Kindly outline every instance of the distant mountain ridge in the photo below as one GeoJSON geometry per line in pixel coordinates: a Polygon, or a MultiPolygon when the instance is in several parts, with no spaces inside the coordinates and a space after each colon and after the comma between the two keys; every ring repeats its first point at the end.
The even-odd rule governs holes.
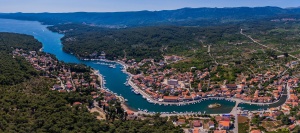
{"type": "Polygon", "coordinates": [[[0,18],[16,19],[23,20],[30,20],[39,21],[45,24],[51,24],[51,25],[67,23],[83,23],[90,24],[107,27],[145,26],[150,25],[180,25],[189,26],[208,25],[243,21],[259,19],[270,18],[281,16],[288,16],[292,15],[296,16],[300,15],[300,8],[285,8],[287,9],[276,7],[238,7],[236,8],[185,8],[174,10],[152,11],[121,12],[85,12],[63,13],[0,13],[0,18]]]}

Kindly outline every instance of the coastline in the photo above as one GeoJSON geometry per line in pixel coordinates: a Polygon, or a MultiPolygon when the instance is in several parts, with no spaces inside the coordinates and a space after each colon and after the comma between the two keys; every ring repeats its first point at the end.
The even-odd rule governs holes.
{"type": "MultiPolygon", "coordinates": [[[[184,106],[186,105],[199,103],[206,100],[224,100],[232,102],[234,102],[237,104],[239,104],[235,106],[238,106],[240,104],[245,104],[261,106],[268,106],[275,103],[279,102],[282,97],[278,100],[268,103],[260,103],[244,101],[245,100],[235,98],[233,97],[228,98],[222,97],[212,97],[202,98],[198,100],[194,100],[186,102],[160,102],[156,100],[155,100],[145,92],[133,83],[132,80],[131,80],[134,75],[128,72],[127,73],[127,68],[130,66],[125,63],[119,60],[115,61],[104,59],[84,59],[86,62],[86,60],[97,61],[101,61],[115,63],[122,65],[122,72],[128,75],[129,77],[127,81],[127,82],[134,90],[138,90],[141,94],[145,100],[146,100],[150,103],[155,104],[167,106],[177,105],[178,106],[184,106]]],[[[122,96],[118,96],[125,111],[126,110],[127,110],[141,114],[153,114],[153,112],[151,113],[146,111],[133,109],[129,106],[127,105],[125,100],[122,96]]],[[[103,76],[96,70],[94,71],[98,72],[96,73],[99,77],[101,76],[101,82],[102,84],[104,79],[103,76]]],[[[197,114],[197,112],[186,113],[189,114],[197,114]]],[[[103,89],[105,88],[104,84],[101,88],[103,89]]],[[[164,112],[167,113],[173,113],[171,112],[164,112]]],[[[232,111],[234,109],[233,107],[232,111]]]]}
{"type": "Polygon", "coordinates": [[[98,76],[98,79],[100,83],[100,88],[103,89],[104,87],[104,83],[103,82],[104,78],[103,77],[100,73],[99,70],[92,69],[91,71],[96,75],[98,76]]]}
{"type": "MultiPolygon", "coordinates": [[[[99,70],[92,69],[93,73],[98,76],[98,80],[100,81],[100,89],[102,89],[106,91],[111,91],[112,93],[112,91],[108,89],[110,88],[105,88],[104,79],[103,75],[99,72],[99,70]]],[[[117,95],[115,96],[120,100],[122,108],[126,111],[138,112],[136,111],[138,110],[133,109],[129,106],[127,105],[124,97],[117,95]]],[[[117,63],[119,64],[123,66],[123,67],[122,71],[124,72],[131,77],[132,75],[130,73],[126,72],[126,68],[128,67],[125,63],[116,61],[112,61],[103,59],[101,59],[98,61],[111,62],[117,63]]]]}

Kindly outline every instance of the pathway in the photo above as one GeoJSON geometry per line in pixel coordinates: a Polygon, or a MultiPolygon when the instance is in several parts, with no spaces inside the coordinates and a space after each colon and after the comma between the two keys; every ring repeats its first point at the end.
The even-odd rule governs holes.
{"type": "Polygon", "coordinates": [[[96,102],[95,99],[93,103],[94,107],[90,109],[88,108],[91,113],[96,112],[100,113],[99,114],[99,116],[97,116],[97,119],[101,120],[105,120],[106,119],[105,114],[106,114],[104,110],[100,107],[98,106],[98,102],[96,102]]]}
{"type": "Polygon", "coordinates": [[[93,69],[93,73],[98,76],[98,80],[100,83],[100,88],[102,89],[104,87],[103,84],[103,76],[98,72],[100,71],[94,70],[93,69]]]}
{"type": "Polygon", "coordinates": [[[208,51],[207,51],[209,55],[214,61],[216,65],[220,65],[219,64],[216,60],[211,54],[211,45],[208,45],[208,51]]]}
{"type": "MultiPolygon", "coordinates": [[[[270,47],[260,43],[255,40],[249,35],[247,35],[243,33],[243,29],[240,30],[240,34],[241,34],[250,39],[255,43],[263,47],[276,51],[280,53],[285,53],[283,51],[276,49],[270,47]]],[[[297,57],[293,55],[289,54],[288,53],[289,56],[298,60],[299,62],[300,60],[300,58],[297,57]]]]}
{"type": "Polygon", "coordinates": [[[62,89],[65,90],[65,87],[61,79],[60,78],[60,77],[53,75],[51,76],[55,76],[60,82],[62,89]]]}

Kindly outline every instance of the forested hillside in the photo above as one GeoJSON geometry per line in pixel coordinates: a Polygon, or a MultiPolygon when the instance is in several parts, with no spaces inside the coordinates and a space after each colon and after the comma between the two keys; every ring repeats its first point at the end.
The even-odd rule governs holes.
{"type": "Polygon", "coordinates": [[[22,82],[28,80],[32,77],[36,77],[39,73],[33,69],[28,62],[23,59],[19,57],[13,57],[11,53],[14,48],[18,48],[31,51],[31,50],[35,50],[35,51],[39,50],[42,46],[41,43],[36,40],[31,36],[17,34],[7,33],[1,33],[0,36],[0,84],[3,85],[11,85],[22,82]]]}
{"type": "Polygon", "coordinates": [[[73,13],[4,13],[0,14],[0,18],[18,19],[23,20],[28,20],[39,21],[46,24],[57,25],[55,24],[74,23],[80,24],[84,23],[107,27],[128,27],[139,26],[170,25],[193,26],[208,26],[222,24],[226,23],[241,22],[260,19],[269,18],[280,16],[299,15],[300,11],[299,8],[294,8],[286,9],[275,7],[256,7],[252,8],[246,7],[238,7],[236,8],[186,8],[175,10],[151,11],[122,12],[108,13],[81,12],[73,13]]]}
{"type": "Polygon", "coordinates": [[[72,108],[68,106],[69,102],[66,100],[70,97],[79,96],[75,94],[64,94],[48,90],[53,86],[54,81],[40,77],[39,76],[37,71],[22,57],[13,57],[12,52],[15,48],[31,51],[37,51],[42,47],[41,43],[36,40],[31,36],[11,33],[1,33],[0,36],[1,41],[0,42],[1,51],[0,60],[0,124],[0,132],[22,132],[26,133],[31,132],[63,132],[74,131],[78,132],[101,131],[100,122],[96,120],[94,116],[88,112],[85,107],[80,107],[72,108]]]}
{"type": "Polygon", "coordinates": [[[224,40],[232,42],[239,40],[243,36],[238,36],[239,32],[239,26],[231,26],[231,25],[219,27],[185,27],[167,26],[147,27],[143,27],[123,29],[108,29],[84,25],[70,24],[65,25],[60,25],[49,27],[50,30],[57,32],[64,33],[65,35],[62,39],[64,46],[63,48],[66,52],[73,53],[78,57],[89,58],[92,53],[96,52],[99,54],[103,51],[105,52],[108,59],[117,59],[125,57],[129,59],[135,58],[133,59],[140,60],[146,58],[162,59],[162,55],[174,54],[181,55],[185,55],[194,50],[201,49],[203,45],[222,43],[224,40]]]}
{"type": "Polygon", "coordinates": [[[42,44],[35,39],[33,38],[35,37],[27,35],[12,33],[1,33],[0,36],[0,49],[2,52],[11,53],[14,48],[17,48],[30,51],[38,51],[42,46],[42,44]]]}

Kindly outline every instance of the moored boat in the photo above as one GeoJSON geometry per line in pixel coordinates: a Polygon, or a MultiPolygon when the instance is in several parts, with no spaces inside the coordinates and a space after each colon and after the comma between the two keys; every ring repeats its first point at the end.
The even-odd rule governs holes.
{"type": "Polygon", "coordinates": [[[138,90],[134,90],[134,93],[138,95],[140,94],[138,90]]]}

